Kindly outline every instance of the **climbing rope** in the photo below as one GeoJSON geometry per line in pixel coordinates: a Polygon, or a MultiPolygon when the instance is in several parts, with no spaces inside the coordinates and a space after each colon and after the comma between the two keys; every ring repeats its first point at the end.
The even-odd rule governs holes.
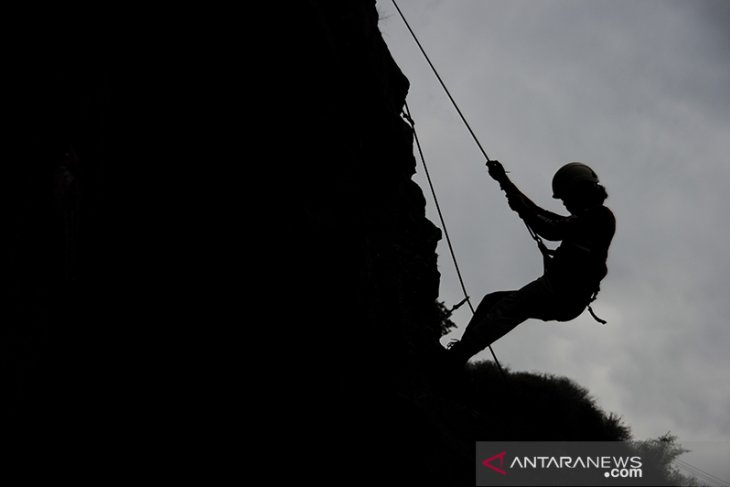
{"type": "MultiPolygon", "coordinates": [[[[465,297],[464,299],[469,307],[474,316],[475,310],[470,300],[460,269],[441,209],[436,192],[431,179],[420,142],[415,127],[415,123],[411,116],[407,102],[404,102],[404,110],[403,115],[410,125],[413,131],[414,139],[429,186],[432,194],[439,218],[454,265],[461,288],[465,297]]],[[[507,377],[490,344],[488,347],[491,353],[495,363],[503,376],[507,377]]]]}
{"type": "MultiPolygon", "coordinates": [[[[492,162],[475,133],[453,97],[445,83],[426,52],[395,0],[391,0],[407,28],[436,77],[468,131],[486,160],[488,164],[492,162]]],[[[545,247],[541,239],[525,221],[529,233],[542,252],[545,247]]]]}
{"type": "Polygon", "coordinates": [[[395,1],[396,0],[391,0],[399,14],[419,48],[438,80],[460,117],[485,158],[487,162],[492,162],[466,119],[451,94],[420,42],[400,9],[395,1]]]}

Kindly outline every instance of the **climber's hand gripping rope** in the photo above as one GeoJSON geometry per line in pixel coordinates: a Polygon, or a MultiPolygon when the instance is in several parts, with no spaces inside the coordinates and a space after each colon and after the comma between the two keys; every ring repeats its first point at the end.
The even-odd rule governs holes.
{"type": "Polygon", "coordinates": [[[489,175],[496,181],[500,183],[500,185],[504,184],[508,179],[506,172],[503,166],[499,161],[495,160],[488,160],[486,164],[488,169],[489,175]]]}
{"type": "Polygon", "coordinates": [[[510,208],[522,217],[529,207],[523,196],[509,179],[507,175],[507,172],[499,161],[495,160],[489,160],[486,164],[488,169],[489,175],[500,184],[501,189],[505,191],[510,208]]]}

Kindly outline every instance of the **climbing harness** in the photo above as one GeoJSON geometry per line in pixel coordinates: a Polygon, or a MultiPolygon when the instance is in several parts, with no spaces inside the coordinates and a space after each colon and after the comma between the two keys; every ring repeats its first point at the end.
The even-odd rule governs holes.
{"type": "MultiPolygon", "coordinates": [[[[547,269],[555,253],[555,251],[547,247],[540,236],[535,233],[530,226],[526,224],[528,230],[533,239],[535,240],[540,251],[543,257],[544,268],[547,269]]],[[[603,325],[607,324],[607,321],[597,316],[593,310],[591,305],[597,298],[600,291],[600,286],[592,293],[587,309],[594,320],[603,325]]]]}
{"type": "MultiPolygon", "coordinates": [[[[441,223],[461,287],[472,314],[476,312],[469,299],[448,232],[447,233],[445,222],[425,160],[421,146],[415,130],[415,123],[412,118],[407,103],[404,103],[403,116],[412,128],[416,144],[441,223]]],[[[487,166],[494,161],[488,155],[438,72],[395,0],[391,0],[398,13],[446,94],[468,131],[486,160],[487,166]]],[[[536,243],[542,255],[546,267],[555,252],[545,245],[541,237],[523,220],[530,235],[536,243]]],[[[590,304],[588,304],[587,308],[592,317],[601,324],[608,323],[596,315],[590,304]]],[[[500,371],[505,374],[491,346],[488,346],[490,351],[500,371]]],[[[599,290],[596,290],[592,295],[589,303],[596,301],[599,290]]]]}

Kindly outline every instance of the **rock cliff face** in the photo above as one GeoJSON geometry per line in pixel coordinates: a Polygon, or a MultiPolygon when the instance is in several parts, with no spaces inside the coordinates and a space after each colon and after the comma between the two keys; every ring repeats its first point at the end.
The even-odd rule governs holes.
{"type": "Polygon", "coordinates": [[[383,463],[397,458],[398,446],[410,438],[409,413],[398,400],[400,370],[439,340],[437,245],[441,232],[426,219],[423,192],[411,179],[415,171],[411,130],[399,115],[410,85],[391,57],[379,31],[374,0],[297,2],[278,13],[255,56],[240,34],[247,26],[218,14],[180,10],[175,18],[153,12],[128,18],[124,28],[59,19],[63,32],[41,31],[15,71],[15,133],[8,179],[12,181],[8,288],[12,303],[3,343],[7,417],[22,429],[56,430],[96,440],[149,434],[168,443],[207,430],[221,408],[261,378],[263,393],[250,393],[293,436],[330,442],[326,453],[348,464],[347,444],[363,455],[376,438],[383,463]]]}
{"type": "Polygon", "coordinates": [[[378,30],[374,2],[313,2],[310,14],[313,18],[310,43],[300,52],[308,67],[291,80],[298,97],[297,112],[287,116],[288,128],[297,133],[301,158],[282,175],[292,185],[286,189],[297,205],[287,224],[295,226],[293,235],[299,247],[294,266],[305,266],[300,274],[303,285],[296,288],[300,292],[312,292],[312,304],[326,302],[327,308],[307,307],[334,317],[334,328],[326,334],[341,341],[337,346],[348,358],[377,356],[378,360],[365,360],[368,366],[388,370],[410,349],[432,344],[439,336],[435,305],[440,283],[435,250],[441,231],[425,218],[425,200],[421,190],[411,178],[415,172],[411,129],[400,116],[409,84],[393,60],[378,30]],[[322,287],[313,289],[305,284],[310,280],[322,287]],[[332,313],[333,308],[342,309],[342,313],[332,313]]]}
{"type": "Polygon", "coordinates": [[[296,208],[284,219],[296,248],[284,267],[292,294],[284,298],[288,305],[295,301],[294,311],[276,321],[286,326],[285,333],[303,348],[292,355],[303,358],[295,366],[309,377],[295,409],[309,412],[300,419],[314,425],[309,433],[340,446],[326,454],[345,457],[327,463],[346,465],[356,451],[373,471],[398,473],[418,437],[413,430],[425,426],[404,397],[398,378],[412,360],[438,344],[440,322],[436,308],[439,286],[436,247],[442,233],[425,217],[425,200],[421,189],[411,180],[416,170],[412,132],[400,115],[410,85],[392,58],[378,28],[378,15],[373,1],[349,2],[309,2],[298,19],[309,34],[293,45],[293,70],[288,89],[297,109],[286,114],[286,129],[293,133],[302,158],[289,163],[282,177],[288,181],[285,192],[296,208]]]}

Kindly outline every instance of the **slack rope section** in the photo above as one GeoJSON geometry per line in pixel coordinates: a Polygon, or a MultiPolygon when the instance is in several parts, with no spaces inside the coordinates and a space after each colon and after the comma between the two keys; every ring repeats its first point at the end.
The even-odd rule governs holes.
{"type": "MultiPolygon", "coordinates": [[[[405,103],[403,114],[413,131],[414,139],[434,201],[447,244],[453,261],[457,276],[467,304],[473,316],[475,314],[475,310],[470,300],[460,269],[446,225],[445,221],[432,180],[430,176],[423,152],[415,127],[415,123],[413,120],[407,103],[405,103]]],[[[507,377],[491,346],[488,346],[495,363],[503,376],[507,377]]]]}

